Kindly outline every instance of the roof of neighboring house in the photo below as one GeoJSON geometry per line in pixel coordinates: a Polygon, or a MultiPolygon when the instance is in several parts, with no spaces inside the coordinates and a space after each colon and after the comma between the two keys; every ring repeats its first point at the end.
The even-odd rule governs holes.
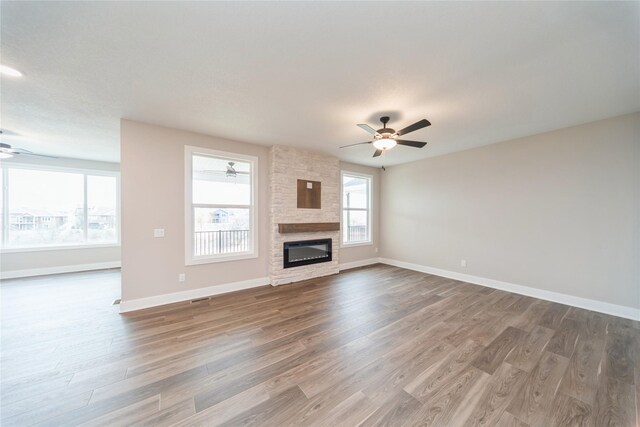
{"type": "Polygon", "coordinates": [[[10,215],[17,215],[39,217],[44,217],[48,216],[57,217],[65,217],[69,215],[66,213],[53,211],[51,210],[36,208],[14,208],[10,210],[10,215]]]}
{"type": "Polygon", "coordinates": [[[90,207],[88,213],[89,216],[115,216],[115,209],[111,207],[90,207]]]}

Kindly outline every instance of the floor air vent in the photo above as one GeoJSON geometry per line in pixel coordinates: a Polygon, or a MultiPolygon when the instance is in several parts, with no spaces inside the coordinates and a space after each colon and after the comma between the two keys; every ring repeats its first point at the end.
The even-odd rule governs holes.
{"type": "Polygon", "coordinates": [[[121,302],[121,298],[117,298],[119,299],[115,299],[112,304],[113,305],[119,305],[121,302]]]}

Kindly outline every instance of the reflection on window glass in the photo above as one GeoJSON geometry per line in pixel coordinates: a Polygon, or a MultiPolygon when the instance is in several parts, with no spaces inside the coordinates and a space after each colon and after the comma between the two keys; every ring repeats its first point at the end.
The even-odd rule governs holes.
{"type": "Polygon", "coordinates": [[[250,171],[250,163],[236,160],[232,161],[224,159],[206,156],[193,155],[193,204],[242,205],[248,206],[251,202],[250,171]]]}

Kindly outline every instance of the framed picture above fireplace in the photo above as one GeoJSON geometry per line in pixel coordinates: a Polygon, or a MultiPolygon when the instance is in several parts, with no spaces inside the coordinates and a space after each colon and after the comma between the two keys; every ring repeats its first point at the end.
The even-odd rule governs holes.
{"type": "Polygon", "coordinates": [[[321,209],[321,182],[315,181],[297,179],[297,208],[302,209],[321,209]]]}

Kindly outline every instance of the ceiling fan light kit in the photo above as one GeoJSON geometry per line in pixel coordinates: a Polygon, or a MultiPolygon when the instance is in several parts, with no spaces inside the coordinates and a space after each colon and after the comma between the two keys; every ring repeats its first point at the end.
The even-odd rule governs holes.
{"type": "Polygon", "coordinates": [[[396,146],[397,144],[396,140],[392,138],[380,138],[382,139],[377,139],[373,141],[373,144],[376,149],[383,150],[387,150],[392,148],[396,146]]]}
{"type": "Polygon", "coordinates": [[[386,125],[390,119],[388,116],[384,116],[379,119],[383,124],[383,128],[376,130],[367,124],[358,124],[357,126],[374,136],[373,141],[370,141],[342,146],[341,148],[364,144],[372,144],[376,149],[372,157],[378,157],[385,151],[392,149],[397,145],[403,145],[418,148],[423,148],[427,144],[426,142],[403,140],[397,138],[406,134],[426,127],[432,125],[426,118],[419,121],[398,131],[387,127],[386,125]]]}

